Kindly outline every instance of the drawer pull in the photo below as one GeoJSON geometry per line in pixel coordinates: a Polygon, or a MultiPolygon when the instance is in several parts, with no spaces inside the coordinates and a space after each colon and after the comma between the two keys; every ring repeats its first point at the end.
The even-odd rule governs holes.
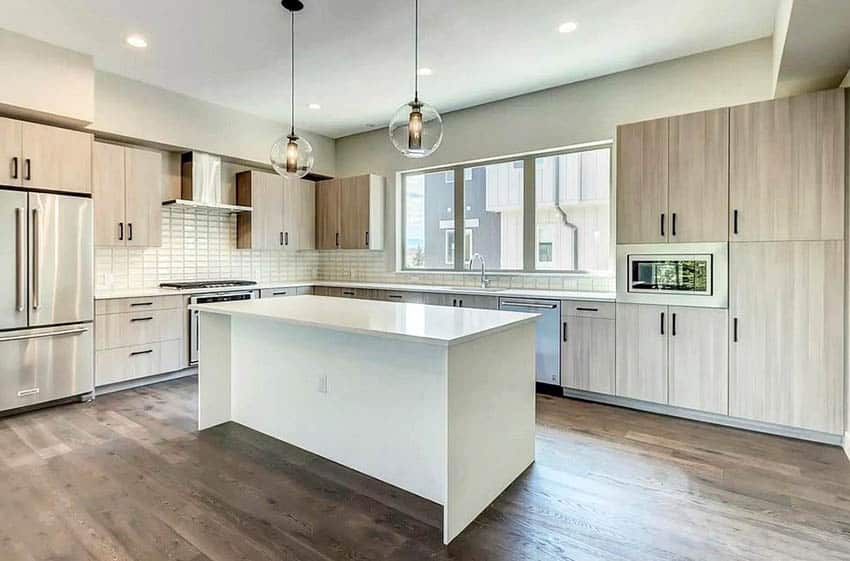
{"type": "Polygon", "coordinates": [[[396,299],[401,299],[402,297],[401,295],[391,294],[387,296],[389,297],[387,298],[396,299]]]}
{"type": "Polygon", "coordinates": [[[576,307],[576,310],[579,311],[594,312],[598,312],[599,310],[598,308],[580,307],[576,307]]]}
{"type": "Polygon", "coordinates": [[[147,349],[149,350],[131,352],[130,355],[131,357],[140,355],[149,354],[153,352],[153,349],[147,349]]]}
{"type": "Polygon", "coordinates": [[[147,317],[133,318],[129,321],[134,322],[149,321],[153,319],[152,315],[147,317]]]}
{"type": "Polygon", "coordinates": [[[140,302],[138,303],[131,303],[130,306],[132,307],[149,306],[153,305],[153,302],[140,302]]]}
{"type": "Polygon", "coordinates": [[[40,393],[40,389],[38,388],[32,388],[30,389],[24,390],[17,392],[18,397],[25,397],[33,395],[40,393]]]}
{"type": "Polygon", "coordinates": [[[354,292],[350,291],[343,291],[342,294],[346,296],[354,296],[355,294],[354,292]]]}
{"type": "Polygon", "coordinates": [[[272,295],[275,296],[284,296],[288,294],[288,292],[287,291],[284,291],[280,292],[273,292],[272,295]]]}

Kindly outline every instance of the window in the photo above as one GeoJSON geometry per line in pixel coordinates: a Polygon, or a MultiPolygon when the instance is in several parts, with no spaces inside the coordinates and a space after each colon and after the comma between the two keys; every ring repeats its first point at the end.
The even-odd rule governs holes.
{"type": "Polygon", "coordinates": [[[610,147],[535,158],[535,229],[538,248],[548,243],[549,248],[546,252],[538,251],[535,268],[539,270],[574,271],[603,271],[609,269],[610,245],[609,227],[610,217],[609,201],[610,185],[610,147]]]}
{"type": "Polygon", "coordinates": [[[401,218],[402,268],[408,270],[462,270],[476,252],[486,259],[488,271],[601,272],[610,270],[612,249],[610,231],[610,181],[611,147],[607,144],[598,144],[592,148],[535,155],[402,174],[402,214],[401,218]],[[456,255],[455,239],[461,225],[454,215],[462,208],[464,245],[462,256],[456,255]],[[455,193],[456,179],[463,179],[461,192],[455,193]]]}

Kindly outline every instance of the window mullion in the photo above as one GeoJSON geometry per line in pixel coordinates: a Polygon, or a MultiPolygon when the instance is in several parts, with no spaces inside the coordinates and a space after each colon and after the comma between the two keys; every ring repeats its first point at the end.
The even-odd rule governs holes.
{"type": "Polygon", "coordinates": [[[530,272],[535,270],[536,244],[536,209],[535,176],[536,172],[535,157],[530,155],[524,158],[523,168],[523,271],[530,272]]]}
{"type": "Polygon", "coordinates": [[[464,219],[464,171],[463,166],[457,166],[453,168],[454,174],[454,214],[455,246],[455,255],[454,270],[459,271],[463,270],[464,262],[464,247],[465,243],[464,232],[464,228],[465,224],[464,219]]]}

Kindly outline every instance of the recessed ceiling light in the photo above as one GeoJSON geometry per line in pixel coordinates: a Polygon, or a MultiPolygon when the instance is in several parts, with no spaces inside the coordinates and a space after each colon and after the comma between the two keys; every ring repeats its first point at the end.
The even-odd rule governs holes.
{"type": "Polygon", "coordinates": [[[126,42],[131,46],[137,48],[147,48],[148,44],[144,36],[137,34],[131,34],[126,37],[126,42]]]}
{"type": "Polygon", "coordinates": [[[433,74],[433,70],[427,67],[423,67],[418,69],[418,75],[421,76],[429,76],[433,74]]]}
{"type": "Polygon", "coordinates": [[[570,21],[562,23],[558,28],[559,33],[569,33],[576,30],[578,26],[577,22],[570,21]]]}
{"type": "Polygon", "coordinates": [[[321,105],[317,103],[310,103],[308,106],[309,109],[316,110],[321,109],[321,105]]]}

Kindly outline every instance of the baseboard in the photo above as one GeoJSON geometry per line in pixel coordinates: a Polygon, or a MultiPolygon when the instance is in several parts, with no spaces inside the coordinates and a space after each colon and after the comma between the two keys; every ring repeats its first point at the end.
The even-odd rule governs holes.
{"type": "Polygon", "coordinates": [[[197,367],[193,366],[185,369],[169,373],[161,374],[97,387],[95,390],[95,396],[105,395],[111,393],[140,387],[172,380],[195,375],[197,374],[197,367]]]}
{"type": "Polygon", "coordinates": [[[842,446],[848,458],[849,460],[850,458],[850,432],[845,432],[842,446]]]}
{"type": "Polygon", "coordinates": [[[850,446],[847,435],[834,434],[765,423],[660,404],[609,395],[563,388],[563,396],[644,411],[652,413],[726,426],[733,428],[816,442],[844,447],[846,452],[850,446]]]}

